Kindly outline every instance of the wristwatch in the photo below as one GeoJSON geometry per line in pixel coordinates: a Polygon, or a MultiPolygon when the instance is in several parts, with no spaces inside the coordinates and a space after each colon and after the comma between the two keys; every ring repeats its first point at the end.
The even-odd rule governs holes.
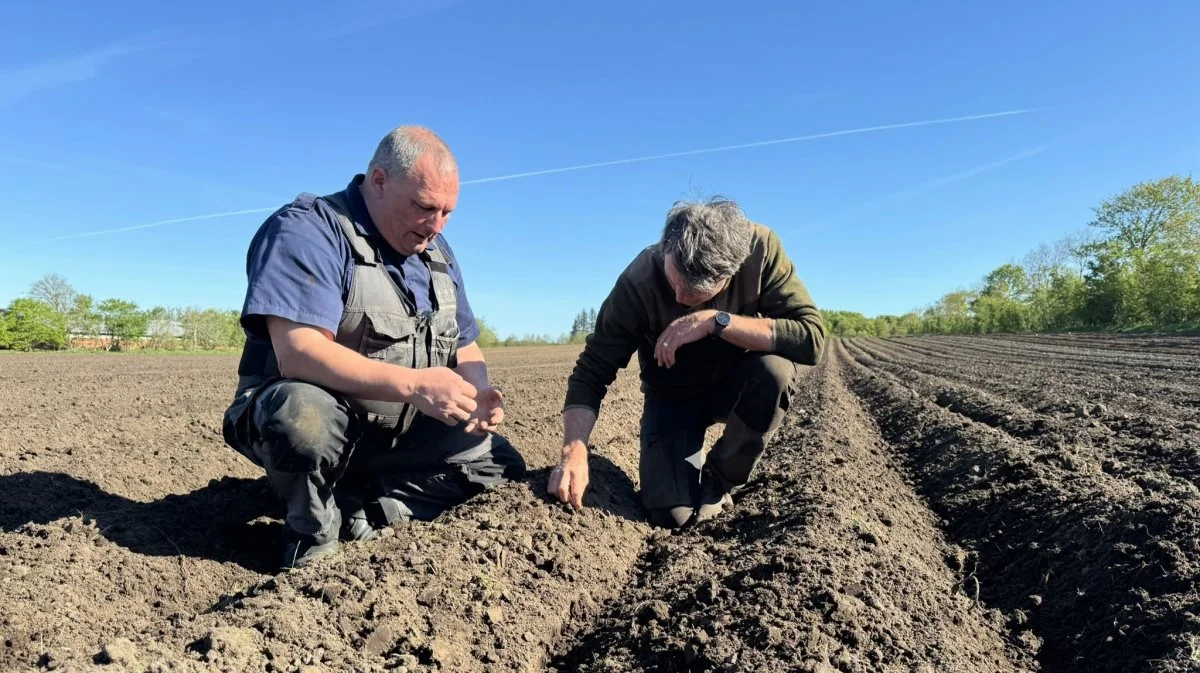
{"type": "Polygon", "coordinates": [[[725,328],[729,326],[731,322],[731,318],[730,314],[724,311],[718,311],[714,319],[716,324],[713,334],[714,337],[720,337],[725,328]]]}

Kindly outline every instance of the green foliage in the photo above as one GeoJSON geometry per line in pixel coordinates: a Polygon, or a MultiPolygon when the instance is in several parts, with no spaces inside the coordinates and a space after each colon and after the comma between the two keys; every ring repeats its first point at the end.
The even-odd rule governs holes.
{"type": "Polygon", "coordinates": [[[554,338],[547,334],[527,334],[520,337],[511,335],[503,340],[502,345],[506,347],[535,346],[554,345],[567,343],[567,337],[554,338]]]}
{"type": "Polygon", "coordinates": [[[240,323],[240,312],[232,310],[203,309],[192,307],[178,311],[177,323],[184,344],[192,349],[240,348],[244,344],[245,335],[240,323]]]}
{"type": "Polygon", "coordinates": [[[575,318],[565,341],[571,344],[581,344],[586,343],[587,336],[594,332],[597,316],[595,309],[583,309],[575,318]]]}
{"type": "Polygon", "coordinates": [[[49,304],[30,298],[19,298],[12,302],[3,317],[4,328],[0,334],[0,345],[16,350],[26,351],[36,349],[58,349],[65,348],[67,339],[66,318],[58,313],[49,304]]]}
{"type": "Polygon", "coordinates": [[[74,297],[72,305],[66,315],[69,333],[73,334],[92,335],[99,334],[102,328],[101,320],[95,310],[94,301],[90,295],[80,294],[74,297]]]}
{"type": "MultiPolygon", "coordinates": [[[[1200,325],[1200,185],[1190,177],[1174,176],[1139,184],[1099,204],[1090,225],[1092,236],[1073,235],[1052,245],[1043,245],[1029,254],[1022,264],[1002,264],[984,277],[977,292],[959,291],[949,293],[927,308],[903,333],[988,333],[1090,329],[1171,328],[1200,325]]],[[[890,336],[898,333],[892,316],[870,319],[855,313],[828,311],[824,313],[832,334],[890,336]]]]}
{"type": "Polygon", "coordinates": [[[484,318],[475,318],[480,330],[480,333],[475,342],[479,347],[484,348],[495,347],[501,345],[501,341],[493,328],[488,324],[484,318]]]}
{"type": "Polygon", "coordinates": [[[110,340],[110,350],[120,350],[121,342],[136,340],[146,335],[149,317],[146,313],[139,310],[136,303],[125,300],[110,298],[100,303],[96,312],[103,327],[110,340]]]}

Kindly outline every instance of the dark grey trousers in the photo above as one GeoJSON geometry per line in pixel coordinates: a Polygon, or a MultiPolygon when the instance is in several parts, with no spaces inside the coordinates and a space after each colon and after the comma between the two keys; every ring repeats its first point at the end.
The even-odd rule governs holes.
{"type": "Polygon", "coordinates": [[[650,521],[658,525],[674,525],[668,513],[672,508],[697,506],[702,494],[702,477],[716,480],[718,489],[728,493],[747,482],[771,438],[781,424],[794,393],[797,367],[792,361],[774,354],[749,353],[725,380],[686,399],[662,399],[647,393],[641,423],[641,447],[639,468],[642,496],[650,521]],[[706,429],[720,420],[726,423],[723,433],[705,457],[702,450],[706,429]]]}
{"type": "Polygon", "coordinates": [[[387,523],[404,518],[428,520],[486,489],[524,476],[525,465],[521,456],[506,439],[493,433],[483,437],[466,433],[461,425],[452,427],[419,413],[408,430],[402,433],[366,424],[341,396],[308,382],[286,379],[266,384],[248,400],[227,410],[224,426],[226,442],[265,470],[270,484],[287,506],[286,533],[324,543],[337,538],[342,520],[341,509],[352,510],[376,499],[387,523]]]}

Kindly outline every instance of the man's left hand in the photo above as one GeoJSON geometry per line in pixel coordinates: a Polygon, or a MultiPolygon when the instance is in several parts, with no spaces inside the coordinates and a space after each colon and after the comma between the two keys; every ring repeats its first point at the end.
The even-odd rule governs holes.
{"type": "Polygon", "coordinates": [[[501,425],[504,419],[503,394],[499,388],[493,387],[481,388],[476,398],[477,407],[466,422],[466,432],[482,436],[494,431],[501,425]]]}
{"type": "Polygon", "coordinates": [[[662,333],[659,337],[656,345],[655,356],[658,365],[669,368],[675,364],[677,349],[684,345],[695,342],[712,333],[715,327],[716,310],[705,310],[685,315],[672,322],[662,333]]]}

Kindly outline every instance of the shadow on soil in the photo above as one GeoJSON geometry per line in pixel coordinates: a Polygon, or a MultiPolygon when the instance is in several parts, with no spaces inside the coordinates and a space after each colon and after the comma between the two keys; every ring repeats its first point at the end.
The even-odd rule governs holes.
{"type": "MultiPolygon", "coordinates": [[[[0,476],[0,531],[13,532],[28,524],[48,524],[62,518],[77,516],[94,521],[103,537],[131,551],[152,556],[184,556],[233,564],[266,575],[277,571],[284,509],[264,479],[224,477],[190,493],[171,495],[146,504],[106,492],[95,483],[63,473],[37,471],[0,476]]],[[[631,479],[607,458],[593,455],[590,459],[592,481],[584,504],[633,521],[645,521],[631,479]]],[[[553,505],[560,504],[545,492],[549,469],[528,472],[522,482],[537,497],[553,505]]]]}
{"type": "Polygon", "coordinates": [[[170,495],[156,501],[144,503],[106,492],[95,483],[62,473],[39,471],[0,476],[0,492],[6,495],[0,503],[0,530],[13,531],[27,524],[46,524],[65,517],[79,516],[92,520],[105,538],[133,552],[155,556],[183,556],[235,563],[253,571],[265,573],[273,571],[278,563],[276,545],[263,545],[263,540],[277,538],[281,527],[279,523],[255,521],[265,514],[283,515],[265,480],[225,477],[191,493],[170,495]]]}

